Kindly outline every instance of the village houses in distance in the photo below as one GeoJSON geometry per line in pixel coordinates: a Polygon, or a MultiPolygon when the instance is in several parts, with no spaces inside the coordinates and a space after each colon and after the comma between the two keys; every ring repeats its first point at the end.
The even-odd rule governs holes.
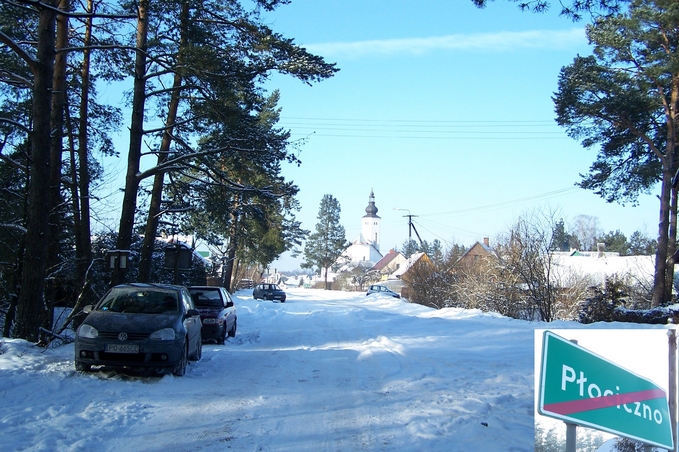
{"type": "MultiPolygon", "coordinates": [[[[384,253],[380,250],[381,228],[381,221],[375,199],[374,191],[371,190],[365,212],[360,218],[361,224],[361,232],[351,240],[350,244],[328,274],[328,280],[333,281],[341,274],[359,267],[366,271],[372,271],[379,283],[400,294],[404,286],[403,276],[409,272],[418,262],[431,260],[424,252],[416,252],[408,258],[393,248],[384,253]]],[[[554,262],[560,271],[556,272],[566,285],[568,280],[575,274],[586,274],[601,284],[609,277],[615,275],[629,279],[652,281],[653,269],[653,256],[621,256],[616,252],[607,252],[601,248],[592,252],[584,252],[577,250],[565,250],[554,252],[554,262]]],[[[322,275],[292,275],[275,270],[271,273],[263,275],[263,282],[283,284],[289,287],[319,287],[323,282],[322,275]]],[[[491,256],[493,252],[488,236],[481,241],[474,243],[459,259],[454,265],[471,266],[484,257],[491,256]]],[[[355,287],[354,290],[364,290],[364,287],[355,287]]]]}

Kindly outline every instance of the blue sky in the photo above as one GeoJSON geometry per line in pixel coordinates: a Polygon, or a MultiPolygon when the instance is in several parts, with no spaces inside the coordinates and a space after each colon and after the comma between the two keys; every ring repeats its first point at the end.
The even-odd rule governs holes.
{"type": "MultiPolygon", "coordinates": [[[[656,238],[659,206],[655,193],[641,196],[639,206],[608,204],[592,192],[574,187],[596,158],[596,150],[585,150],[556,125],[552,97],[557,88],[558,72],[578,54],[590,54],[582,23],[559,17],[557,10],[542,14],[521,12],[513,1],[499,0],[480,10],[469,0],[294,0],[263,17],[272,29],[340,67],[335,77],[310,86],[288,76],[272,75],[265,88],[280,91],[281,127],[291,130],[293,140],[302,140],[300,155],[302,166],[284,165],[282,174],[300,188],[298,198],[303,209],[296,214],[305,229],[314,231],[321,199],[326,193],[335,196],[341,205],[341,220],[349,241],[358,235],[372,189],[382,222],[381,252],[401,247],[408,237],[407,212],[393,209],[409,209],[423,240],[440,240],[446,249],[454,243],[470,246],[488,236],[492,244],[521,216],[534,209],[558,213],[568,227],[578,214],[596,217],[603,232],[620,230],[628,236],[638,230],[656,238]]],[[[94,220],[117,230],[122,183],[125,172],[129,117],[128,113],[117,144],[123,158],[107,160],[107,187],[114,187],[99,199],[109,205],[94,220]]],[[[101,90],[100,101],[119,102],[121,86],[114,84],[101,90]]],[[[288,254],[271,265],[280,270],[295,270],[302,259],[291,260],[288,254]]]]}
{"type": "MultiPolygon", "coordinates": [[[[306,139],[299,156],[303,165],[284,167],[284,176],[299,185],[302,209],[297,216],[303,227],[313,231],[322,195],[331,194],[341,203],[341,222],[351,240],[360,232],[360,221],[372,189],[382,222],[381,251],[400,247],[408,236],[406,213],[393,208],[410,209],[423,240],[468,245],[505,232],[519,216],[533,209],[556,211],[568,223],[577,215],[595,216],[604,232],[620,230],[629,237],[637,229],[655,238],[658,213],[656,194],[642,196],[638,208],[607,203],[593,193],[574,186],[596,158],[596,150],[585,150],[556,125],[552,95],[556,91],[559,71],[577,55],[590,53],[582,22],[575,23],[553,11],[543,14],[521,12],[513,2],[497,1],[480,10],[470,0],[444,1],[344,0],[340,1],[296,0],[265,17],[270,27],[331,62],[336,62],[341,71],[332,78],[311,86],[286,76],[274,75],[267,86],[281,92],[281,126],[291,130],[293,139],[306,139]]],[[[298,263],[286,258],[273,264],[280,270],[293,270],[298,263]]]]}

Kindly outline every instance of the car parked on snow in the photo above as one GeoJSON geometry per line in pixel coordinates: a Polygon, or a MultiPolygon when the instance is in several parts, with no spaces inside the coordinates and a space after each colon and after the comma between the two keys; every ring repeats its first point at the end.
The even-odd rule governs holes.
{"type": "Polygon", "coordinates": [[[279,302],[284,303],[286,299],[286,293],[276,284],[265,283],[261,283],[256,285],[253,291],[253,297],[255,300],[260,299],[276,301],[281,301],[279,302]]]}
{"type": "Polygon", "coordinates": [[[367,291],[366,295],[374,294],[374,293],[386,295],[391,296],[397,298],[401,298],[401,295],[397,293],[385,286],[376,284],[374,285],[370,285],[368,290],[367,291]]]}
{"type": "Polygon", "coordinates": [[[227,336],[232,337],[236,336],[237,324],[237,312],[232,298],[228,291],[222,287],[210,286],[191,286],[188,288],[196,308],[200,313],[202,324],[202,338],[203,342],[214,340],[219,344],[224,344],[227,336]]]}
{"type": "Polygon", "coordinates": [[[180,376],[185,374],[189,360],[200,360],[202,353],[201,325],[200,314],[196,308],[186,287],[173,285],[133,283],[118,285],[110,289],[98,303],[84,307],[87,316],[77,330],[75,340],[75,368],[79,371],[90,371],[92,366],[143,368],[154,368],[180,376]]]}

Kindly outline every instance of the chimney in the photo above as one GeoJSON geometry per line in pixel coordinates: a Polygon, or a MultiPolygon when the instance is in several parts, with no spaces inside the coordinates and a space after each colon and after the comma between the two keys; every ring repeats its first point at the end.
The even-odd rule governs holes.
{"type": "Polygon", "coordinates": [[[483,240],[484,245],[488,247],[489,247],[489,239],[488,237],[484,237],[483,240]]]}

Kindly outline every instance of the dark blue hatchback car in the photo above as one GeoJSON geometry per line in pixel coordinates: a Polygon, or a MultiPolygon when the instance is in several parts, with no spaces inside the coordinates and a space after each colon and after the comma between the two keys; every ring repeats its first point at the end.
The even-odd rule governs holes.
{"type": "Polygon", "coordinates": [[[95,305],[83,308],[87,315],[77,330],[75,340],[75,368],[79,371],[89,371],[93,366],[151,368],[170,372],[178,376],[184,375],[189,360],[199,360],[202,355],[201,323],[200,314],[196,308],[186,287],[173,285],[132,283],[115,286],[95,305]]]}
{"type": "Polygon", "coordinates": [[[256,285],[253,291],[253,297],[255,300],[260,299],[276,301],[283,303],[286,301],[286,294],[277,284],[265,283],[261,283],[256,285]]]}

